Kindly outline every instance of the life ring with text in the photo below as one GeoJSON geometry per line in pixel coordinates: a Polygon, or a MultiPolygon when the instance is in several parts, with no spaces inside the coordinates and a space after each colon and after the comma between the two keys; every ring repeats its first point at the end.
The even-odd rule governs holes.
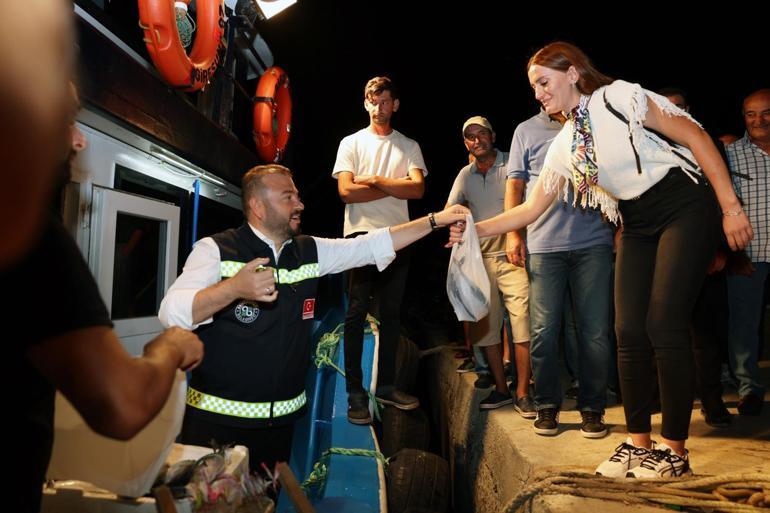
{"type": "Polygon", "coordinates": [[[171,0],[138,0],[139,13],[140,19],[139,24],[144,32],[144,41],[153,62],[163,78],[168,84],[186,91],[196,91],[204,88],[211,79],[224,54],[225,43],[223,38],[225,26],[224,0],[196,0],[196,19],[197,31],[192,50],[188,56],[180,40],[175,13],[175,2],[171,0]]]}
{"type": "Polygon", "coordinates": [[[284,155],[291,131],[291,120],[292,106],[288,76],[280,67],[271,67],[261,76],[256,90],[253,112],[253,136],[257,151],[261,159],[266,162],[280,162],[284,155]]]}

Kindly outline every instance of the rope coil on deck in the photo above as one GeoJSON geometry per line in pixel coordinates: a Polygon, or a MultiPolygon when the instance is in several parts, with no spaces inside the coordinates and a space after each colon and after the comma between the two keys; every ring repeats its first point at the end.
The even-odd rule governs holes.
{"type": "Polygon", "coordinates": [[[534,484],[525,488],[506,505],[502,511],[506,513],[513,513],[539,495],[559,494],[618,501],[628,504],[665,505],[678,509],[682,507],[701,508],[716,511],[744,513],[755,512],[767,512],[770,508],[770,475],[758,473],[739,473],[705,477],[644,480],[632,480],[607,478],[588,473],[567,471],[556,474],[549,472],[536,475],[534,484]]]}

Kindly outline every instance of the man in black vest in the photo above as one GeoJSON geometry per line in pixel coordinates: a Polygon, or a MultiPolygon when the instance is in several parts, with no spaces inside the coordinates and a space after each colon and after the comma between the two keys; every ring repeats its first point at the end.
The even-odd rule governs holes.
{"type": "Polygon", "coordinates": [[[324,239],[300,235],[300,217],[304,208],[288,168],[271,164],[250,169],[242,179],[243,206],[247,224],[197,241],[180,276],[169,290],[161,305],[159,316],[165,326],[176,325],[194,329],[204,343],[206,356],[200,367],[193,372],[188,391],[187,407],[181,436],[184,443],[208,446],[213,439],[219,444],[236,443],[248,446],[252,471],[264,463],[270,468],[278,461],[289,459],[294,422],[305,412],[304,382],[310,359],[310,331],[314,314],[318,277],[373,263],[382,271],[395,257],[395,252],[437,228],[464,219],[468,209],[457,206],[402,225],[378,230],[354,239],[324,239]]]}

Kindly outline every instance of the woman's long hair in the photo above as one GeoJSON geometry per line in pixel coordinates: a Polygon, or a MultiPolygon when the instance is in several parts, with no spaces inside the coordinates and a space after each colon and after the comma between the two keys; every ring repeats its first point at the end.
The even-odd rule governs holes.
{"type": "Polygon", "coordinates": [[[537,51],[528,61],[527,70],[533,65],[540,65],[552,69],[565,72],[573,65],[577,71],[579,76],[576,86],[580,93],[590,95],[598,88],[613,82],[612,78],[598,71],[585,53],[579,48],[569,43],[558,41],[549,44],[537,51]]]}

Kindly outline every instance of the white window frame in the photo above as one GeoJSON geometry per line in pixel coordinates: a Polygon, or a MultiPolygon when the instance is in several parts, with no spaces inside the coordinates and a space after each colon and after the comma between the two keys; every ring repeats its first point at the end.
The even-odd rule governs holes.
{"type": "MultiPolygon", "coordinates": [[[[180,219],[180,209],[176,205],[94,185],[92,199],[91,223],[92,233],[89,251],[89,266],[96,279],[101,294],[110,312],[112,312],[112,296],[113,292],[116,226],[118,213],[124,213],[161,222],[161,248],[162,290],[166,291],[176,277],[180,219]]],[[[152,316],[113,320],[117,334],[120,338],[133,336],[159,333],[163,328],[156,315],[152,316]]]]}

